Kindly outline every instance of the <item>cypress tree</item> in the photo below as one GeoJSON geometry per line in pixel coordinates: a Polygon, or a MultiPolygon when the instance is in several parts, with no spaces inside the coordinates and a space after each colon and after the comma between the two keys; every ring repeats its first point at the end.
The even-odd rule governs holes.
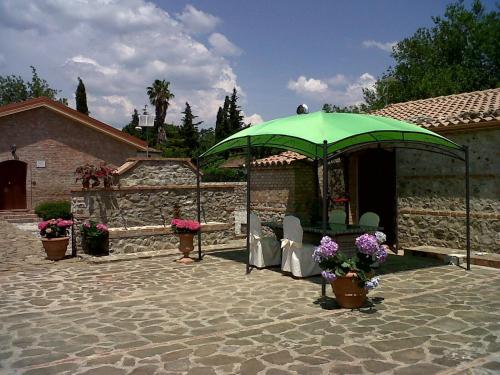
{"type": "Polygon", "coordinates": [[[237,103],[238,97],[236,88],[233,88],[233,92],[229,101],[228,117],[229,127],[229,132],[228,136],[233,134],[241,130],[244,124],[243,121],[243,117],[241,114],[241,110],[237,103]]]}
{"type": "Polygon", "coordinates": [[[75,94],[76,98],[76,110],[86,115],[89,115],[89,109],[88,111],[86,92],[85,85],[80,77],[78,77],[78,81],[79,81],[75,94]]]}
{"type": "Polygon", "coordinates": [[[198,116],[193,115],[191,107],[187,101],[186,106],[184,111],[181,113],[185,115],[182,119],[182,124],[179,131],[181,136],[183,140],[183,145],[187,152],[191,153],[198,149],[199,145],[199,141],[198,126],[203,122],[193,122],[198,116]]]}

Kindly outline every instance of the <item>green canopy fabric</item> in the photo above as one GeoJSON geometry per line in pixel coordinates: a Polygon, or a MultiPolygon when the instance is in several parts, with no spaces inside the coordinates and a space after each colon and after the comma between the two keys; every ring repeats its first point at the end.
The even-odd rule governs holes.
{"type": "Polygon", "coordinates": [[[261,146],[279,148],[294,151],[312,158],[323,158],[323,143],[326,139],[328,146],[328,155],[342,151],[358,145],[383,142],[415,142],[450,150],[462,150],[461,146],[433,132],[419,126],[390,118],[371,115],[344,113],[327,113],[321,111],[313,113],[293,116],[273,120],[249,127],[223,140],[200,156],[207,156],[235,148],[243,148],[247,146],[248,137],[250,137],[252,147],[261,146]]]}

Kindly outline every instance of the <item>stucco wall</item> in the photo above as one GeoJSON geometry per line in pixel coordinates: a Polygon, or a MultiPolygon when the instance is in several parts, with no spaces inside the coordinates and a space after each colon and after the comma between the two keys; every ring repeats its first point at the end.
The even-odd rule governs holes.
{"type": "Polygon", "coordinates": [[[17,155],[20,161],[26,162],[28,167],[27,178],[28,208],[34,207],[41,201],[70,198],[70,189],[78,187],[81,183],[75,184],[74,171],[78,166],[87,163],[97,164],[104,161],[110,165],[116,167],[124,163],[127,158],[136,156],[136,147],[123,143],[45,108],[38,108],[0,118],[0,162],[11,159],[11,145],[15,144],[17,148],[17,155]],[[37,168],[36,161],[45,161],[45,168],[37,168]]]}

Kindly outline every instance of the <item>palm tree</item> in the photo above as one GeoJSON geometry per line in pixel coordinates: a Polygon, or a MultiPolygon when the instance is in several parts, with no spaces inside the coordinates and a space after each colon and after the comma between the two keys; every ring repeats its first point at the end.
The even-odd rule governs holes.
{"type": "Polygon", "coordinates": [[[150,87],[147,87],[147,93],[149,97],[150,102],[155,108],[155,116],[154,131],[157,136],[157,144],[164,140],[164,134],[165,134],[163,126],[167,112],[169,104],[170,99],[174,98],[174,94],[171,93],[169,89],[170,82],[168,81],[156,79],[150,87]]]}

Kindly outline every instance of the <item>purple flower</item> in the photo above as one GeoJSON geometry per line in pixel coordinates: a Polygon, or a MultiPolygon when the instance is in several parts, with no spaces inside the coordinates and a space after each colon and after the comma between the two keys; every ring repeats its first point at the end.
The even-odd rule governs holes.
{"type": "Polygon", "coordinates": [[[320,246],[316,247],[313,253],[313,258],[316,263],[320,263],[324,259],[335,256],[338,250],[338,247],[337,243],[327,236],[325,236],[321,239],[320,246]]]}
{"type": "Polygon", "coordinates": [[[336,275],[334,273],[325,270],[321,272],[322,277],[328,282],[331,282],[335,280],[336,279],[336,275]]]}
{"type": "Polygon", "coordinates": [[[368,234],[364,234],[355,239],[357,240],[355,242],[357,248],[359,252],[368,255],[372,255],[379,250],[380,245],[379,244],[376,237],[373,235],[368,234]]]}
{"type": "Polygon", "coordinates": [[[373,258],[375,262],[381,263],[385,262],[388,255],[386,249],[382,246],[380,246],[378,250],[373,254],[373,258]]]}

